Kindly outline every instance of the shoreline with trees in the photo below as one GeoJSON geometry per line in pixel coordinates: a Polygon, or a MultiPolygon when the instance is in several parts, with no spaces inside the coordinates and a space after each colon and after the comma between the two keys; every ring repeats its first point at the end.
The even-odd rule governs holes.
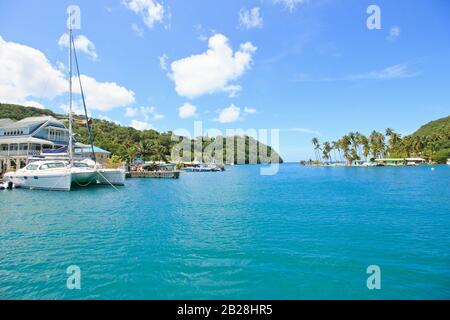
{"type": "MultiPolygon", "coordinates": [[[[125,162],[130,165],[134,158],[140,158],[146,161],[170,162],[175,148],[184,137],[175,136],[172,131],[161,133],[155,130],[145,130],[141,131],[131,127],[120,125],[110,121],[91,118],[89,124],[95,145],[111,152],[111,166],[125,162]]],[[[223,163],[244,164],[284,163],[282,157],[271,147],[249,136],[213,137],[202,136],[190,139],[191,147],[191,161],[207,162],[222,159],[212,159],[204,154],[205,150],[214,149],[212,153],[218,154],[223,153],[223,163]],[[227,157],[227,149],[234,151],[234,155],[227,157]],[[235,144],[228,148],[226,143],[235,144]],[[201,158],[195,158],[199,153],[201,158]],[[235,161],[229,161],[229,157],[235,161]]],[[[50,110],[11,104],[0,103],[0,119],[7,118],[17,121],[27,117],[50,116],[67,122],[67,115],[58,114],[50,110]]],[[[74,115],[73,130],[78,143],[90,144],[85,118],[81,116],[74,115]]]]}
{"type": "Polygon", "coordinates": [[[300,161],[304,165],[357,165],[363,163],[373,163],[377,160],[384,159],[398,158],[402,159],[413,158],[423,158],[427,163],[436,164],[445,164],[450,157],[450,116],[431,122],[423,126],[413,134],[404,136],[396,132],[392,128],[387,128],[384,133],[374,130],[367,136],[359,132],[350,132],[339,139],[334,141],[325,141],[321,143],[317,137],[312,138],[312,143],[314,150],[315,158],[308,161],[300,161]]]}

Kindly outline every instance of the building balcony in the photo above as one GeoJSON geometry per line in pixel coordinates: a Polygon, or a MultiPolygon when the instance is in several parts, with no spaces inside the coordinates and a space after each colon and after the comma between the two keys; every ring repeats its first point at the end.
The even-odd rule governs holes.
{"type": "Polygon", "coordinates": [[[33,150],[12,150],[6,151],[8,150],[4,150],[0,151],[0,157],[8,157],[27,156],[36,156],[41,154],[41,151],[33,150]]]}

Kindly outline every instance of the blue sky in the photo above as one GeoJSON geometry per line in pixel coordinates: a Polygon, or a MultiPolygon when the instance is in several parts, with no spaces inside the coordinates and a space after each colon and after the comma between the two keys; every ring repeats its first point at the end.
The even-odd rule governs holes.
{"type": "Polygon", "coordinates": [[[313,157],[310,139],[316,135],[321,140],[333,140],[350,131],[366,133],[390,127],[403,134],[409,134],[428,121],[449,115],[450,105],[450,4],[447,0],[385,1],[344,0],[166,1],[154,0],[54,1],[50,0],[34,1],[0,1],[0,101],[41,105],[62,113],[67,100],[66,83],[67,50],[64,46],[64,38],[67,6],[74,3],[81,8],[81,30],[76,31],[79,60],[87,93],[88,107],[92,115],[140,128],[155,128],[161,132],[181,128],[193,131],[193,121],[203,120],[203,128],[281,129],[279,152],[288,162],[313,157]],[[381,30],[368,30],[366,8],[373,3],[381,8],[381,30]]]}

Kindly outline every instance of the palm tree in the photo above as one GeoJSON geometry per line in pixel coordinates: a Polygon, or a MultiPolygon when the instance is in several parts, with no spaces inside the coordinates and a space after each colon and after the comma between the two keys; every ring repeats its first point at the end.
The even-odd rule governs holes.
{"type": "Polygon", "coordinates": [[[380,154],[383,156],[386,156],[386,152],[385,139],[384,135],[382,133],[378,133],[377,140],[377,145],[379,153],[380,154]]]}
{"type": "Polygon", "coordinates": [[[388,137],[390,137],[394,132],[394,130],[390,128],[387,128],[385,131],[385,135],[388,137]]]}
{"type": "Polygon", "coordinates": [[[369,144],[372,154],[374,158],[380,158],[380,157],[385,155],[386,154],[385,145],[385,138],[383,134],[379,132],[373,130],[369,137],[369,144]]]}
{"type": "Polygon", "coordinates": [[[166,152],[166,148],[158,142],[155,142],[151,147],[151,160],[154,161],[162,161],[167,162],[166,152]]]}
{"type": "Polygon", "coordinates": [[[416,156],[420,156],[423,150],[426,143],[425,140],[427,138],[419,136],[415,136],[414,138],[413,145],[413,151],[416,156]]]}
{"type": "Polygon", "coordinates": [[[390,137],[388,143],[389,147],[388,148],[389,153],[398,152],[399,147],[402,139],[400,134],[393,132],[390,135],[390,137]]]}
{"type": "Polygon", "coordinates": [[[330,153],[332,149],[331,146],[332,145],[328,142],[324,142],[323,147],[323,156],[324,160],[329,160],[330,158],[330,153]]]}
{"type": "Polygon", "coordinates": [[[351,140],[350,136],[345,135],[341,138],[340,143],[341,149],[343,152],[345,160],[346,158],[347,163],[351,161],[350,158],[350,150],[351,140]]]}
{"type": "Polygon", "coordinates": [[[361,133],[357,132],[355,132],[355,144],[354,148],[355,148],[360,159],[362,158],[362,152],[361,148],[363,136],[361,133]]]}
{"type": "Polygon", "coordinates": [[[363,152],[362,152],[366,161],[367,161],[370,155],[370,151],[369,140],[365,135],[361,135],[361,143],[363,148],[363,152]]]}
{"type": "Polygon", "coordinates": [[[335,162],[338,162],[338,159],[336,155],[336,152],[337,150],[340,158],[340,149],[339,142],[337,141],[333,141],[331,144],[334,154],[335,158],[335,162]]]}
{"type": "Polygon", "coordinates": [[[141,140],[136,147],[136,151],[139,156],[144,159],[148,157],[151,153],[152,142],[149,140],[141,140]]]}
{"type": "Polygon", "coordinates": [[[410,157],[413,152],[413,142],[414,138],[411,136],[406,136],[402,141],[400,147],[400,152],[408,157],[410,157]]]}
{"type": "Polygon", "coordinates": [[[312,142],[314,146],[315,154],[317,163],[320,159],[320,144],[318,138],[314,137],[312,140],[312,142]]]}

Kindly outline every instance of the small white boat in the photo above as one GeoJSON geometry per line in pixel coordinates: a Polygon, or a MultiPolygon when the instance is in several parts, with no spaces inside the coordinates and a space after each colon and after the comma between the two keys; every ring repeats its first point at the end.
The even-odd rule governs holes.
{"type": "Polygon", "coordinates": [[[377,164],[373,162],[365,162],[361,165],[364,166],[369,167],[373,167],[377,166],[377,164]]]}
{"type": "Polygon", "coordinates": [[[72,183],[72,173],[70,167],[68,167],[66,162],[60,161],[38,161],[28,164],[26,167],[15,172],[9,172],[4,175],[4,179],[6,183],[10,182],[17,187],[32,189],[50,190],[59,191],[70,191],[72,183]]]}

